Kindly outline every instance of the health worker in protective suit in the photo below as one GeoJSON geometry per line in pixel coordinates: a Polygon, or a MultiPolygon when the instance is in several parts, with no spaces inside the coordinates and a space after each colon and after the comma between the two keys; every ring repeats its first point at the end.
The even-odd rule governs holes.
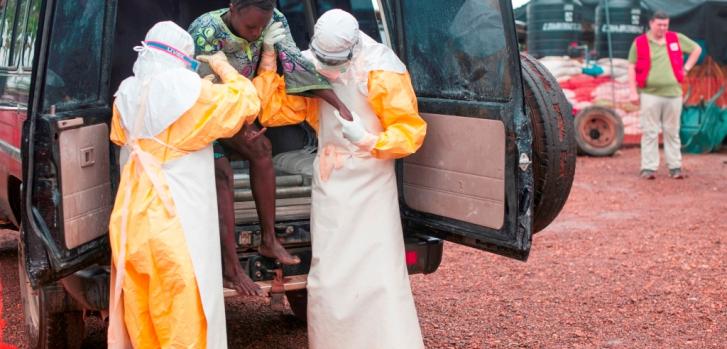
{"type": "Polygon", "coordinates": [[[228,64],[223,54],[197,57],[206,60],[223,82],[217,85],[203,79],[194,71],[199,62],[192,58],[194,46],[191,36],[183,29],[171,22],[159,22],[150,29],[141,45],[135,48],[139,55],[133,67],[134,76],[124,79],[114,97],[111,140],[122,148],[121,161],[123,168],[109,229],[112,252],[112,267],[108,348],[226,348],[227,343],[222,282],[220,243],[217,234],[208,234],[218,227],[212,143],[215,139],[234,136],[245,123],[251,123],[259,113],[260,105],[256,90],[252,83],[228,64]]]}
{"type": "Polygon", "coordinates": [[[311,232],[312,236],[312,262],[308,280],[308,326],[310,347],[315,349],[340,348],[424,348],[405,263],[405,251],[400,217],[394,160],[412,154],[420,148],[426,133],[426,122],[418,115],[417,101],[406,67],[389,48],[376,42],[358,29],[358,23],[352,15],[342,10],[331,10],[322,15],[317,22],[309,50],[302,52],[331,83],[334,91],[353,113],[353,121],[343,120],[333,106],[321,100],[285,95],[285,80],[271,71],[261,73],[253,80],[260,94],[263,111],[259,119],[265,127],[298,123],[305,120],[317,129],[319,145],[312,188],[311,232]]]}

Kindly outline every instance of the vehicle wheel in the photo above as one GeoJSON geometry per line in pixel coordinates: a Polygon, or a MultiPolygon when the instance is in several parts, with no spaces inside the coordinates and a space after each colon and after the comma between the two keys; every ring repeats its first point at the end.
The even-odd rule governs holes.
{"type": "Polygon", "coordinates": [[[612,155],[621,147],[624,137],[624,128],[622,120],[612,109],[599,106],[591,106],[580,111],[575,117],[576,139],[579,148],[583,153],[593,156],[608,156],[612,155]]]}
{"type": "Polygon", "coordinates": [[[287,291],[286,295],[288,302],[295,317],[302,321],[307,322],[307,292],[306,288],[301,290],[287,291]]]}
{"type": "Polygon", "coordinates": [[[80,348],[84,337],[85,326],[82,312],[77,311],[51,312],[51,305],[65,302],[66,295],[64,289],[56,284],[45,286],[36,290],[32,289],[25,270],[25,255],[21,244],[18,255],[19,277],[21,293],[25,317],[26,330],[29,349],[75,349],[80,348]]]}
{"type": "Polygon", "coordinates": [[[533,234],[541,231],[551,223],[562,209],[569,195],[574,177],[576,160],[576,146],[572,116],[572,109],[556,80],[543,65],[530,55],[521,53],[521,60],[525,109],[531,121],[533,129],[532,161],[534,179],[533,234]]]}

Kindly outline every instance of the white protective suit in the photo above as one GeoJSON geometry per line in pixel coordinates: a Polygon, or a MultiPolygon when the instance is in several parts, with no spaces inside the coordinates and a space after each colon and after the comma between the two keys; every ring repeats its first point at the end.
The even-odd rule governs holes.
{"type": "Polygon", "coordinates": [[[192,38],[185,30],[170,22],[160,22],[148,31],[143,45],[135,49],[140,53],[134,65],[134,75],[123,81],[115,95],[111,140],[122,147],[122,170],[119,188],[110,222],[109,231],[112,253],[112,268],[108,348],[227,348],[222,281],[212,143],[215,139],[233,136],[245,122],[252,122],[259,111],[259,100],[254,86],[225,62],[217,62],[212,66],[225,83],[216,85],[202,79],[191,69],[197,62],[189,56],[195,53],[192,38]]]}
{"type": "Polygon", "coordinates": [[[416,151],[422,143],[426,132],[426,124],[418,114],[416,100],[406,67],[390,49],[360,32],[355,18],[343,10],[331,10],[318,19],[310,50],[303,53],[331,83],[337,96],[355,115],[355,124],[338,118],[336,109],[323,101],[290,96],[280,96],[284,91],[282,79],[269,73],[260,74],[254,81],[264,106],[259,120],[267,127],[309,121],[318,131],[319,149],[314,166],[311,221],[312,245],[312,262],[308,280],[308,330],[310,347],[314,349],[413,349],[424,348],[408,276],[399,207],[394,161],[416,151]]]}

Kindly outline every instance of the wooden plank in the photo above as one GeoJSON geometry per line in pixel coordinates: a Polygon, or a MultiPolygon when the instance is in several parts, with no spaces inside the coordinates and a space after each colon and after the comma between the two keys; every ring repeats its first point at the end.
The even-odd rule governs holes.
{"type": "MultiPolygon", "coordinates": [[[[284,282],[284,290],[289,291],[305,289],[307,285],[307,275],[293,275],[295,276],[284,277],[283,284],[284,282]]],[[[256,282],[260,287],[264,296],[268,296],[271,290],[272,286],[272,281],[258,281],[256,282]]],[[[234,289],[224,288],[223,291],[224,297],[232,297],[238,295],[234,289]]]]}

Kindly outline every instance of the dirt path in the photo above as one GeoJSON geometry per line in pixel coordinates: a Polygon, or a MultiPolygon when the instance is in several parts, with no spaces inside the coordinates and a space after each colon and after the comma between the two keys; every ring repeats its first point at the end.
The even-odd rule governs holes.
{"type": "MultiPolygon", "coordinates": [[[[655,182],[638,179],[639,149],[626,149],[614,158],[579,158],[573,192],[563,212],[549,228],[535,236],[530,259],[525,263],[451,244],[446,244],[443,264],[435,274],[412,276],[412,284],[427,348],[723,348],[727,332],[727,163],[727,153],[685,157],[686,181],[668,179],[663,169],[655,182]]],[[[305,326],[290,315],[272,312],[263,300],[236,299],[227,301],[230,348],[306,348],[305,326]]],[[[16,254],[12,252],[0,253],[3,289],[4,319],[7,324],[2,342],[18,345],[24,340],[17,279],[16,254]]],[[[103,348],[103,332],[97,323],[85,347],[103,348]]]]}
{"type": "Polygon", "coordinates": [[[428,348],[483,348],[488,347],[575,348],[724,348],[727,335],[727,163],[727,153],[685,157],[684,166],[690,178],[682,181],[670,180],[663,169],[655,182],[638,179],[639,149],[627,149],[614,158],[579,158],[574,188],[565,208],[554,224],[535,236],[530,259],[522,263],[452,245],[447,246],[442,267],[432,276],[414,276],[413,284],[428,348]]]}

